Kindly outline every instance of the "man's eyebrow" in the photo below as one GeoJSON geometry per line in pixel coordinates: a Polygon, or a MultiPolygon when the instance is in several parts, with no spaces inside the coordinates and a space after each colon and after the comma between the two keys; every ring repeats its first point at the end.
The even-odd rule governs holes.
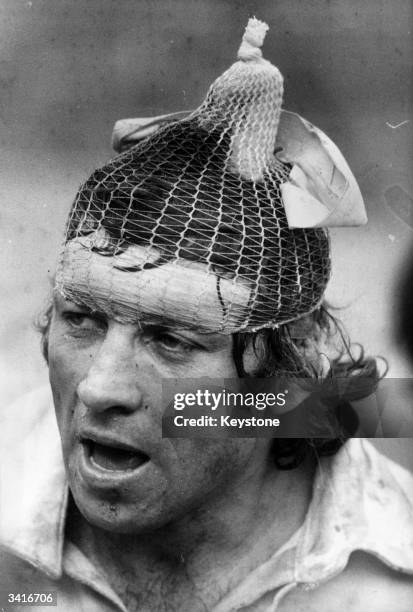
{"type": "Polygon", "coordinates": [[[218,339],[229,334],[223,334],[217,331],[210,331],[194,326],[189,325],[182,320],[180,320],[171,316],[168,318],[164,316],[161,317],[147,313],[141,312],[139,318],[135,321],[143,326],[148,326],[166,329],[174,329],[178,331],[186,331],[208,338],[212,338],[216,337],[218,339]]]}
{"type": "Polygon", "coordinates": [[[61,309],[73,307],[81,309],[96,316],[100,316],[102,317],[106,316],[104,312],[100,312],[92,308],[86,304],[81,302],[82,301],[77,302],[71,300],[55,294],[52,301],[53,305],[59,309],[61,309]]]}
{"type": "Polygon", "coordinates": [[[181,332],[186,331],[199,337],[208,342],[212,346],[218,346],[222,344],[227,335],[214,331],[201,330],[195,327],[190,327],[183,322],[172,318],[161,318],[148,313],[141,312],[136,316],[124,315],[120,314],[116,315],[113,311],[109,313],[103,310],[95,309],[91,307],[80,299],[75,301],[64,297],[56,292],[53,296],[53,304],[57,309],[62,310],[72,307],[78,308],[99,318],[112,318],[121,323],[138,325],[143,330],[152,328],[153,329],[181,332]]]}

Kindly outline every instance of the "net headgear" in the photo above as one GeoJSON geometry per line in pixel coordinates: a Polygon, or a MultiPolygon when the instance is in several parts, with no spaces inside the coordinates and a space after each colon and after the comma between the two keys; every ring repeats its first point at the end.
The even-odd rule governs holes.
{"type": "Polygon", "coordinates": [[[282,110],[283,78],[278,69],[262,57],[261,48],[268,26],[254,18],[248,23],[236,62],[212,84],[203,103],[194,111],[141,119],[122,120],[115,125],[113,146],[122,153],[92,175],[79,190],[68,220],[66,236],[56,280],[56,290],[66,298],[127,321],[148,317],[161,320],[178,319],[183,325],[201,330],[229,333],[279,326],[313,311],[321,303],[330,272],[329,238],[326,227],[363,224],[366,220],[363,201],[355,179],[339,150],[325,134],[298,115],[282,110]],[[123,300],[125,286],[133,299],[123,300]]]}

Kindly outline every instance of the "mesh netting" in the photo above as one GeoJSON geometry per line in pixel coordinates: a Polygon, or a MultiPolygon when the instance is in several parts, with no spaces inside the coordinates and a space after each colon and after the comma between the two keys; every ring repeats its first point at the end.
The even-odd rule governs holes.
{"type": "Polygon", "coordinates": [[[227,333],[276,326],[309,313],[319,304],[328,280],[330,267],[328,235],[324,229],[289,229],[280,192],[281,183],[287,182],[292,166],[276,159],[275,143],[282,99],[282,77],[277,68],[261,58],[257,44],[249,43],[246,29],[242,58],[213,83],[203,104],[185,119],[168,124],[93,173],[79,191],[69,217],[65,244],[57,276],[57,288],[65,297],[125,320],[148,317],[163,320],[175,319],[190,327],[227,333]]]}

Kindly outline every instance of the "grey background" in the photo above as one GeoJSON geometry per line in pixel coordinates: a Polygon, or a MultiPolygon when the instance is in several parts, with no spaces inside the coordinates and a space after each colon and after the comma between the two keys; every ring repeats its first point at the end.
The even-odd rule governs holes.
{"type": "MultiPolygon", "coordinates": [[[[0,175],[1,269],[0,388],[3,404],[48,380],[38,349],[38,338],[31,325],[36,312],[40,311],[47,295],[68,208],[78,185],[94,168],[112,155],[110,148],[111,127],[117,119],[193,108],[201,102],[210,82],[233,62],[248,17],[254,15],[268,22],[270,27],[263,54],[280,68],[285,78],[285,108],[298,112],[324,130],[338,144],[355,172],[364,195],[370,221],[366,228],[333,230],[333,279],[327,296],[340,311],[353,339],[362,343],[367,352],[386,356],[392,377],[410,376],[411,369],[393,340],[393,325],[400,270],[413,238],[409,219],[412,189],[411,165],[412,119],[412,2],[400,0],[277,0],[254,2],[206,0],[86,0],[0,0],[0,99],[1,153],[0,175]],[[384,191],[395,184],[403,190],[402,215],[396,213],[386,203],[384,191]]],[[[395,406],[410,410],[410,401],[396,399],[395,406]]],[[[405,451],[393,451],[404,459],[405,451]]]]}

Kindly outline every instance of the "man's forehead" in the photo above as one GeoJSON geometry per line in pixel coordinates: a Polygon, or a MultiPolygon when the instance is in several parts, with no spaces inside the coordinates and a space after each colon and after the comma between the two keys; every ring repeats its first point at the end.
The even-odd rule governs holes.
{"type": "Polygon", "coordinates": [[[228,314],[231,306],[231,316],[237,315],[237,325],[243,320],[250,297],[250,290],[245,284],[237,283],[230,279],[218,278],[206,263],[178,259],[155,265],[160,254],[143,246],[134,245],[117,255],[108,256],[95,250],[90,240],[77,238],[66,243],[56,278],[55,292],[63,298],[86,307],[92,311],[103,313],[122,322],[140,322],[162,324],[168,323],[209,333],[223,331],[231,333],[228,323],[228,314]]]}

